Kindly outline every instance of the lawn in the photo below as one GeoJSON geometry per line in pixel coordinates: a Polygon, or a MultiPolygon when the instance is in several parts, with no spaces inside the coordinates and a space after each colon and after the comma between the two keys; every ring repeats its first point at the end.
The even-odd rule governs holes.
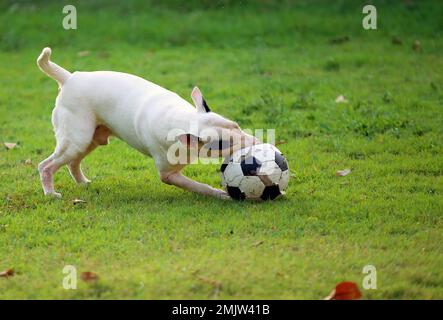
{"type": "MultiPolygon", "coordinates": [[[[356,1],[245,1],[168,1],[162,4],[143,1],[69,1],[77,7],[78,30],[63,30],[61,1],[2,1],[0,8],[0,271],[13,267],[16,276],[0,279],[0,299],[93,299],[97,298],[146,299],[322,299],[339,281],[350,280],[358,283],[365,299],[443,299],[443,6],[440,1],[373,1],[378,11],[378,30],[362,29],[362,2],[356,1]],[[50,120],[58,85],[38,70],[35,60],[44,46],[52,46],[52,59],[69,70],[117,70],[139,75],[176,92],[189,100],[192,86],[199,85],[212,109],[238,122],[244,128],[275,129],[279,148],[285,153],[293,176],[285,197],[275,202],[238,202],[217,200],[186,192],[161,183],[152,161],[115,138],[108,145],[93,152],[82,165],[92,183],[87,187],[76,186],[65,168],[56,175],[56,190],[63,194],[61,201],[43,197],[36,165],[52,152],[55,143],[50,120]],[[95,282],[78,281],[78,290],[65,290],[62,286],[64,265],[74,265],[79,272],[92,271],[101,277],[95,282]],[[362,289],[363,266],[372,264],[377,270],[377,290],[362,289]],[[353,171],[345,177],[336,177],[336,171],[349,168],[353,171]],[[2,146],[4,141],[18,143],[11,151],[2,146]],[[348,102],[336,103],[338,95],[343,95],[348,102]],[[83,199],[85,203],[74,204],[73,199],[83,199]]],[[[185,173],[196,180],[219,187],[219,165],[196,164],[186,168],[185,173]]]]}

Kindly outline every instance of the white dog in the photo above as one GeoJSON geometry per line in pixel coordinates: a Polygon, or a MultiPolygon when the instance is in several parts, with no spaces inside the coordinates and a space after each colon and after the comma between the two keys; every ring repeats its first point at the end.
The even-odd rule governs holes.
{"type": "Polygon", "coordinates": [[[199,89],[194,87],[191,96],[196,108],[176,94],[139,77],[124,73],[105,71],[71,73],[49,60],[51,53],[50,48],[44,48],[37,60],[37,64],[42,71],[58,82],[60,88],[52,115],[52,121],[57,142],[54,153],[39,164],[38,168],[45,195],[62,196],[54,190],[54,174],[62,165],[67,165],[72,176],[77,183],[89,183],[81,169],[80,164],[87,154],[100,145],[106,145],[110,135],[117,136],[142,153],[153,157],[162,182],[188,190],[225,199],[230,198],[225,191],[191,180],[180,173],[182,168],[196,157],[191,157],[187,163],[170,163],[171,147],[178,144],[186,150],[206,150],[209,157],[213,156],[212,151],[220,149],[215,156],[226,156],[239,149],[258,143],[257,139],[241,130],[238,124],[210,111],[199,89]],[[175,140],[169,138],[173,131],[178,132],[175,140]],[[191,126],[198,126],[198,132],[193,131],[191,126]],[[206,134],[200,134],[206,130],[206,134]]]}

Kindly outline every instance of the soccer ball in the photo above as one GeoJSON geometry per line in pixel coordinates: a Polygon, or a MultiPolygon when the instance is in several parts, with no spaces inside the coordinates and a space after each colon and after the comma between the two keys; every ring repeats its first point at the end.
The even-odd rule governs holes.
{"type": "Polygon", "coordinates": [[[230,157],[226,158],[221,167],[222,186],[226,189],[231,198],[238,200],[250,199],[259,200],[273,200],[284,194],[288,184],[290,174],[287,162],[282,153],[274,146],[270,144],[259,144],[236,151],[230,157]]]}

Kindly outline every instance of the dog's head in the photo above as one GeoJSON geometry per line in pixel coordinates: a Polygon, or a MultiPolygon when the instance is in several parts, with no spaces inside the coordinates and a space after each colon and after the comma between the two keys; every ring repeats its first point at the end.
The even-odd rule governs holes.
{"type": "Polygon", "coordinates": [[[256,144],[260,143],[258,139],[252,135],[242,130],[237,123],[211,111],[202,94],[199,88],[195,87],[191,94],[192,99],[197,109],[197,117],[196,121],[198,128],[198,132],[187,133],[179,136],[180,142],[190,148],[199,148],[199,154],[205,157],[225,157],[230,155],[235,151],[256,144]]]}

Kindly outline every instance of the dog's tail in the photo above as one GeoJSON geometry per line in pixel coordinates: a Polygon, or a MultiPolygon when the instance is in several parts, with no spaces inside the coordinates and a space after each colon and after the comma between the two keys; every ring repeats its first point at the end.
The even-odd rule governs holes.
{"type": "Polygon", "coordinates": [[[45,47],[37,59],[37,64],[41,70],[45,73],[50,77],[57,81],[60,87],[64,84],[71,75],[71,73],[58,65],[54,63],[49,60],[51,55],[51,50],[49,47],[45,47]]]}

